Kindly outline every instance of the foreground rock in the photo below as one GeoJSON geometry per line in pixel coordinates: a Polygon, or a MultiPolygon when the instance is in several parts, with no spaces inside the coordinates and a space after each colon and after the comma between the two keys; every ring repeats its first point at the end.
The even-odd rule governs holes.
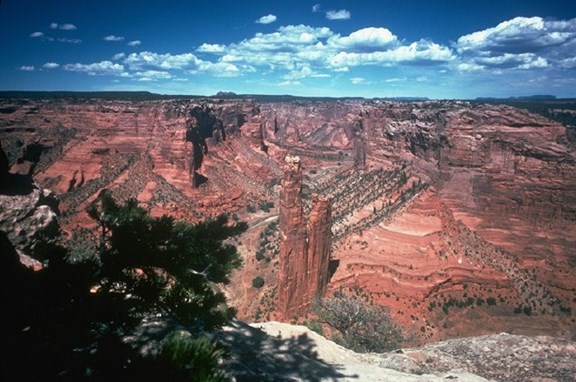
{"type": "Polygon", "coordinates": [[[250,326],[240,322],[236,322],[223,332],[223,343],[230,345],[232,358],[227,365],[229,374],[237,381],[257,380],[262,381],[404,381],[408,382],[459,381],[477,382],[484,381],[520,382],[529,381],[572,381],[576,371],[576,342],[547,336],[534,337],[511,335],[505,333],[440,342],[417,348],[404,349],[384,354],[359,354],[346,349],[303,327],[275,322],[255,323],[250,326]]]}
{"type": "Polygon", "coordinates": [[[49,243],[57,239],[60,231],[57,215],[58,211],[58,201],[50,190],[41,188],[26,175],[14,174],[9,173],[5,154],[0,143],[0,183],[0,231],[4,232],[8,240],[13,244],[21,262],[32,268],[39,268],[43,265],[36,260],[42,260],[41,249],[37,248],[39,243],[49,243]]]}

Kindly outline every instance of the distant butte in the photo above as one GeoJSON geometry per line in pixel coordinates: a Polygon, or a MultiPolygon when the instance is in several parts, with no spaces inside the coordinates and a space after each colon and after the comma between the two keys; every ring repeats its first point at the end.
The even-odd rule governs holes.
{"type": "MultiPolygon", "coordinates": [[[[226,212],[234,219],[247,221],[251,227],[236,244],[244,256],[244,266],[225,289],[240,318],[249,321],[265,320],[279,313],[282,319],[306,321],[308,305],[317,294],[329,294],[341,288],[360,286],[368,302],[388,306],[392,316],[417,342],[506,331],[521,334],[575,335],[576,292],[576,135],[573,130],[544,116],[494,102],[295,99],[287,96],[256,100],[241,97],[172,99],[138,92],[134,101],[129,95],[96,94],[1,98],[0,103],[0,139],[4,156],[0,156],[0,178],[31,175],[41,187],[53,190],[60,200],[60,222],[66,233],[78,226],[92,227],[85,208],[106,187],[120,200],[134,197],[154,215],[167,214],[193,222],[226,212]],[[284,162],[287,155],[300,161],[284,162]]],[[[548,107],[545,114],[574,125],[567,107],[548,107]]],[[[533,100],[521,100],[528,108],[533,100]]]]}

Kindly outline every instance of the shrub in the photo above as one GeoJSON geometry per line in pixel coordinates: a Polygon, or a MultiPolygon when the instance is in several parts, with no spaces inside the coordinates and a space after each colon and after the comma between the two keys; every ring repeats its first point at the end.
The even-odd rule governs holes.
{"type": "Polygon", "coordinates": [[[264,286],[265,282],[263,278],[259,276],[252,280],[252,285],[254,288],[258,288],[258,289],[264,286]]]}
{"type": "Polygon", "coordinates": [[[401,332],[391,320],[387,309],[381,306],[369,304],[356,294],[347,295],[340,291],[335,293],[333,297],[317,301],[313,308],[320,321],[325,323],[338,332],[332,339],[346,347],[357,352],[384,352],[397,348],[402,340],[401,332]]]}

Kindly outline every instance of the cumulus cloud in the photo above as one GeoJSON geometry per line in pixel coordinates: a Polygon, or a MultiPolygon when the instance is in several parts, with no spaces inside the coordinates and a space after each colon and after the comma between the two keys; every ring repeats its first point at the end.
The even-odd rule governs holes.
{"type": "Polygon", "coordinates": [[[564,21],[546,21],[540,17],[516,17],[514,19],[502,22],[495,27],[465,35],[458,39],[458,47],[460,51],[478,50],[510,52],[529,52],[536,51],[542,48],[565,43],[573,39],[576,35],[576,19],[564,21]]]}
{"type": "Polygon", "coordinates": [[[18,70],[23,71],[34,71],[35,69],[35,67],[34,66],[30,66],[24,65],[26,66],[22,66],[18,67],[18,70]]]}
{"type": "Polygon", "coordinates": [[[274,22],[277,20],[277,16],[276,16],[272,14],[268,14],[268,15],[260,17],[259,19],[255,21],[256,23],[261,24],[269,24],[274,22]]]}
{"type": "Polygon", "coordinates": [[[446,63],[455,59],[453,52],[447,47],[421,39],[421,41],[412,43],[408,45],[400,46],[388,50],[365,53],[349,52],[342,51],[331,57],[329,61],[331,66],[336,67],[351,67],[363,65],[370,65],[391,66],[397,64],[422,65],[436,63],[446,63]]]}
{"type": "Polygon", "coordinates": [[[112,58],[113,60],[117,61],[122,59],[127,56],[124,54],[126,53],[119,53],[115,54],[112,58]]]}
{"type": "Polygon", "coordinates": [[[61,66],[57,63],[53,62],[47,62],[49,63],[45,63],[42,67],[45,69],[56,69],[60,67],[61,66]]]}
{"type": "MultiPolygon", "coordinates": [[[[252,67],[265,67],[273,71],[284,70],[288,72],[282,78],[291,80],[318,76],[327,70],[337,72],[346,72],[352,67],[371,65],[387,66],[398,65],[422,65],[445,64],[454,60],[455,56],[451,48],[425,40],[418,41],[410,44],[402,43],[392,32],[385,28],[364,28],[353,32],[347,36],[336,35],[328,28],[316,28],[304,25],[287,25],[279,28],[273,33],[257,33],[254,37],[226,46],[218,45],[218,53],[222,54],[220,61],[252,67]]],[[[201,51],[209,51],[213,46],[205,45],[197,50],[201,51]]]]}
{"type": "Polygon", "coordinates": [[[517,69],[521,70],[554,67],[562,67],[563,63],[573,57],[576,46],[576,19],[564,20],[546,20],[540,17],[518,17],[505,21],[493,27],[462,36],[458,40],[455,46],[462,59],[459,69],[466,71],[497,68],[498,69],[517,69]]]}
{"type": "Polygon", "coordinates": [[[85,73],[89,75],[106,75],[123,76],[127,76],[127,73],[125,71],[124,65],[112,62],[107,60],[96,63],[88,64],[83,64],[77,63],[64,65],[64,70],[74,72],[85,73]]]}
{"type": "Polygon", "coordinates": [[[225,45],[204,43],[196,49],[197,52],[208,53],[221,53],[225,52],[226,47],[224,46],[225,45]]]}
{"type": "Polygon", "coordinates": [[[145,52],[133,53],[127,56],[124,62],[131,70],[192,70],[197,68],[201,62],[193,53],[187,53],[175,55],[169,54],[160,54],[147,51],[143,51],[145,52]]]}
{"type": "Polygon", "coordinates": [[[321,11],[321,4],[314,4],[312,8],[312,12],[316,13],[321,11]]]}
{"type": "Polygon", "coordinates": [[[116,42],[123,41],[125,38],[123,36],[109,35],[102,38],[106,41],[112,42],[116,42]]]}
{"type": "Polygon", "coordinates": [[[39,38],[44,36],[44,33],[42,32],[34,32],[29,35],[29,36],[33,38],[39,38]]]}
{"type": "Polygon", "coordinates": [[[351,15],[349,11],[345,9],[341,9],[343,10],[330,10],[326,12],[326,18],[330,20],[347,20],[351,18],[351,15]]]}
{"type": "Polygon", "coordinates": [[[377,28],[371,27],[367,28],[361,29],[352,33],[349,36],[341,37],[339,35],[331,37],[328,42],[340,48],[349,50],[370,51],[379,50],[383,48],[386,48],[397,43],[398,41],[397,37],[385,28],[377,28]]]}
{"type": "Polygon", "coordinates": [[[141,45],[141,41],[139,40],[134,40],[127,43],[127,45],[131,47],[135,47],[141,45]]]}

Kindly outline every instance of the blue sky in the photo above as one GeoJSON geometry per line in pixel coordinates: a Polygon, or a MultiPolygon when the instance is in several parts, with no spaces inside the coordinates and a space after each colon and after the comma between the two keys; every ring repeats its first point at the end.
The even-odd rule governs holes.
{"type": "Polygon", "coordinates": [[[497,1],[449,0],[300,1],[296,0],[193,1],[177,0],[2,0],[0,6],[0,90],[144,90],[165,94],[212,95],[219,91],[232,91],[237,93],[288,94],[307,96],[354,96],[373,97],[422,96],[434,99],[450,98],[501,97],[546,94],[576,98],[576,0],[501,0],[497,1]]]}

